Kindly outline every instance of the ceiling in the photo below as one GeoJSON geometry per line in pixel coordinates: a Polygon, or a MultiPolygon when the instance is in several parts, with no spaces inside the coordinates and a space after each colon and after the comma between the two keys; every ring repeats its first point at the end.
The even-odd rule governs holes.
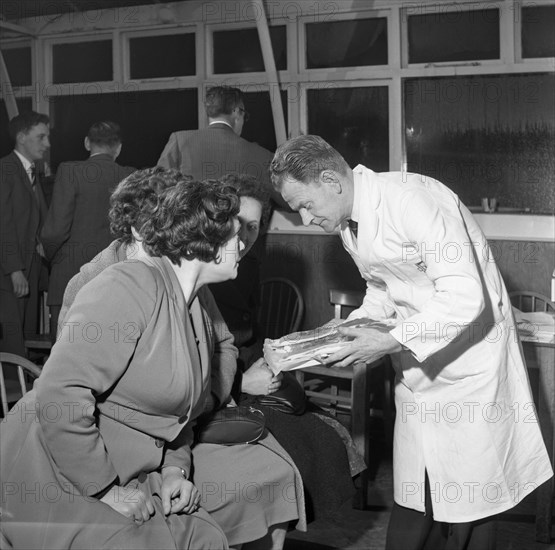
{"type": "Polygon", "coordinates": [[[13,21],[24,18],[31,17],[49,17],[58,14],[91,10],[107,9],[121,7],[150,4],[167,3],[167,0],[54,0],[0,0],[0,19],[7,21],[13,21]]]}

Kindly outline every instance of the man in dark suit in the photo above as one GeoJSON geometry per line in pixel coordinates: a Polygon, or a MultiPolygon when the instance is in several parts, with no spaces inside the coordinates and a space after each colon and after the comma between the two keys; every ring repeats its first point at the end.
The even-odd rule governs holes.
{"type": "Polygon", "coordinates": [[[117,184],[136,169],[121,166],[115,162],[122,148],[120,127],[112,121],[95,122],[90,128],[84,142],[85,147],[91,154],[87,160],[61,163],[57,171],[52,200],[46,221],[41,233],[41,238],[47,257],[51,263],[51,269],[48,293],[48,303],[50,310],[50,334],[55,338],[59,315],[65,288],[70,279],[79,271],[80,267],[109,245],[111,239],[108,216],[110,194],[117,184]]]}
{"type": "MultiPolygon", "coordinates": [[[[197,179],[217,179],[229,174],[253,176],[264,185],[275,203],[282,207],[288,208],[280,194],[274,191],[269,179],[269,165],[273,157],[272,153],[255,143],[250,142],[240,137],[245,123],[248,119],[248,114],[245,109],[244,96],[239,88],[225,86],[216,86],[208,89],[205,98],[205,107],[210,125],[204,129],[176,132],[172,134],[158,162],[163,168],[174,168],[197,179]]],[[[254,294],[249,290],[258,280],[259,265],[264,246],[264,239],[259,239],[255,246],[240,263],[237,278],[217,285],[211,285],[211,289],[228,325],[239,331],[250,332],[252,328],[253,304],[244,297],[254,294]]]]}
{"type": "Polygon", "coordinates": [[[14,353],[25,357],[24,334],[38,332],[39,306],[39,279],[43,250],[39,240],[40,228],[46,214],[47,207],[35,163],[41,161],[50,146],[49,137],[49,119],[46,115],[31,111],[22,113],[12,118],[9,124],[10,135],[14,141],[14,151],[0,160],[0,351],[14,353]]]}
{"type": "Polygon", "coordinates": [[[159,166],[176,169],[197,179],[217,179],[227,174],[247,174],[262,182],[271,193],[272,198],[278,205],[288,208],[279,194],[271,186],[268,173],[269,166],[274,154],[257,144],[241,138],[244,123],[248,120],[249,114],[245,109],[244,96],[240,89],[226,86],[213,86],[206,91],[205,105],[209,126],[204,129],[175,132],[171,134],[158,162],[159,166]]]}

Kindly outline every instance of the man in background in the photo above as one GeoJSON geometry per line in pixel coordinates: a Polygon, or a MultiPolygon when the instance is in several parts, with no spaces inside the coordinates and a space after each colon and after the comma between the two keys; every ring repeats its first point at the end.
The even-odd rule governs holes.
{"type": "MultiPolygon", "coordinates": [[[[247,174],[256,178],[271,190],[269,179],[268,170],[273,154],[259,145],[248,141],[241,137],[242,130],[249,117],[249,113],[245,110],[244,95],[239,88],[224,86],[214,86],[207,89],[205,100],[205,108],[209,124],[207,128],[172,133],[158,161],[159,166],[176,169],[199,180],[210,179],[217,179],[227,174],[247,174]]],[[[279,205],[284,205],[280,195],[272,190],[272,196],[279,205]]]]}
{"type": "Polygon", "coordinates": [[[0,160],[0,345],[0,351],[13,353],[23,356],[27,355],[24,344],[25,334],[34,334],[38,333],[39,317],[39,278],[41,270],[43,250],[39,239],[40,229],[46,215],[47,207],[35,163],[42,161],[50,146],[49,137],[49,117],[43,114],[32,111],[19,114],[9,121],[9,133],[14,142],[14,150],[0,160]]]}
{"type": "Polygon", "coordinates": [[[88,262],[111,242],[108,214],[110,195],[117,184],[136,169],[121,166],[115,162],[122,148],[120,127],[116,123],[109,121],[103,121],[92,124],[84,141],[85,149],[91,153],[86,161],[74,161],[61,163],[57,171],[52,200],[41,235],[47,257],[51,264],[47,303],[50,309],[50,333],[54,340],[56,335],[59,314],[65,288],[70,279],[77,273],[82,265],[88,262]]]}

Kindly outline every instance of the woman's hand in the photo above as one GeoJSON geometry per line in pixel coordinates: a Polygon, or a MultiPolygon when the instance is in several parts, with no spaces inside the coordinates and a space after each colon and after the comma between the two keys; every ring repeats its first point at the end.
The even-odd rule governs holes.
{"type": "Polygon", "coordinates": [[[181,469],[177,467],[169,466],[162,469],[162,483],[161,496],[164,514],[183,512],[189,514],[197,511],[200,505],[201,496],[198,490],[191,481],[184,478],[181,469]]]}
{"type": "Polygon", "coordinates": [[[274,375],[267,365],[265,358],[260,358],[247,370],[243,374],[241,387],[241,391],[250,395],[265,395],[273,393],[281,387],[282,373],[274,375]]]}
{"type": "Polygon", "coordinates": [[[108,490],[108,492],[99,500],[111,507],[117,512],[133,520],[139,524],[148,521],[155,511],[154,506],[150,498],[136,485],[129,485],[124,487],[115,485],[108,490]]]}

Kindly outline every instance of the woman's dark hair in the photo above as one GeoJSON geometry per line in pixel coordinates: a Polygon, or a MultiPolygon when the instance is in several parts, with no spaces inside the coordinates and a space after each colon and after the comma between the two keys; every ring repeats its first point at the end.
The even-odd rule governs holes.
{"type": "Polygon", "coordinates": [[[271,212],[270,197],[270,192],[258,179],[253,176],[245,174],[228,174],[219,179],[221,182],[235,189],[239,197],[246,197],[255,199],[261,204],[262,208],[261,227],[265,227],[268,223],[271,212]]]}
{"type": "Polygon", "coordinates": [[[144,249],[152,256],[167,256],[173,264],[180,265],[182,258],[189,260],[196,259],[206,262],[217,260],[220,249],[231,237],[234,227],[234,220],[239,211],[239,200],[236,190],[219,181],[211,181],[199,182],[174,170],[168,170],[158,167],[150,169],[137,171],[121,182],[111,198],[112,207],[110,211],[111,227],[119,230],[119,238],[125,242],[131,242],[132,238],[131,228],[135,229],[141,237],[144,249]]]}
{"type": "Polygon", "coordinates": [[[151,217],[158,206],[160,193],[166,189],[176,186],[180,182],[193,180],[190,176],[185,176],[176,170],[159,167],[155,167],[136,171],[120,182],[112,194],[110,201],[111,208],[109,212],[110,228],[113,235],[121,241],[127,244],[133,242],[132,226],[140,233],[140,229],[147,220],[151,217]]]}

